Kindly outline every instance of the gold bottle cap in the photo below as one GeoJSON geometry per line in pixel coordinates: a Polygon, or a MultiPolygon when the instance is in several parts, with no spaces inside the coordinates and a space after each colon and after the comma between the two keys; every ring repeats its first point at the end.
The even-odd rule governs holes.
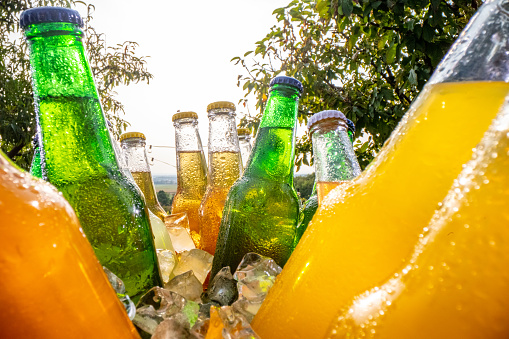
{"type": "Polygon", "coordinates": [[[144,140],[146,140],[146,138],[144,134],[140,132],[125,132],[127,133],[123,133],[120,137],[120,141],[122,141],[126,139],[133,138],[140,138],[144,140]]]}
{"type": "Polygon", "coordinates": [[[198,117],[197,113],[191,111],[187,111],[185,112],[181,112],[177,113],[172,116],[172,121],[174,121],[185,118],[193,118],[197,119],[198,117]]]}
{"type": "Polygon", "coordinates": [[[232,103],[227,101],[218,101],[216,102],[210,103],[207,107],[207,111],[209,111],[212,109],[228,108],[234,110],[235,112],[236,108],[235,104],[232,103]]]}
{"type": "Polygon", "coordinates": [[[251,133],[249,129],[245,128],[238,128],[237,130],[237,134],[240,135],[250,135],[251,133]]]}

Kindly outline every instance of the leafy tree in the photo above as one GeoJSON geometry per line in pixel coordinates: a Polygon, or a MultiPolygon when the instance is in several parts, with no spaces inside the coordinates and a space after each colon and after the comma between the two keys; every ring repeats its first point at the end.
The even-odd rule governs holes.
{"type": "Polygon", "coordinates": [[[129,41],[111,47],[106,44],[104,34],[96,32],[92,25],[94,6],[81,1],[67,0],[9,0],[0,2],[0,148],[21,167],[27,169],[30,164],[33,152],[33,148],[31,142],[35,133],[35,119],[27,44],[25,43],[19,28],[19,18],[22,11],[29,8],[48,5],[65,7],[80,6],[85,6],[88,14],[84,17],[85,47],[106,117],[113,123],[115,133],[118,135],[129,123],[120,117],[124,112],[124,106],[116,98],[115,88],[120,85],[128,85],[132,82],[148,82],[154,76],[146,70],[146,57],[138,57],[135,53],[138,43],[129,41]]]}
{"type": "MultiPolygon", "coordinates": [[[[300,103],[298,119],[300,123],[305,123],[311,114],[327,109],[339,109],[357,125],[355,149],[360,163],[364,168],[381,147],[432,73],[441,59],[480,4],[479,0],[294,0],[285,7],[274,10],[277,23],[263,39],[257,42],[255,50],[246,52],[243,57],[236,57],[231,60],[245,69],[245,75],[239,75],[238,85],[243,87],[246,97],[251,93],[255,93],[257,114],[245,116],[241,121],[242,125],[256,130],[268,93],[269,80],[281,73],[297,78],[304,84],[304,93],[300,103]]],[[[311,152],[310,137],[306,135],[297,141],[296,166],[312,163],[309,157],[311,152]]]]}
{"type": "Polygon", "coordinates": [[[299,193],[301,198],[307,200],[311,195],[314,184],[315,178],[315,174],[307,174],[309,175],[299,176],[295,176],[294,180],[294,184],[295,188],[299,193]]]}
{"type": "Polygon", "coordinates": [[[172,201],[170,198],[169,194],[167,193],[163,190],[159,190],[156,195],[159,202],[162,206],[170,206],[172,201]]]}

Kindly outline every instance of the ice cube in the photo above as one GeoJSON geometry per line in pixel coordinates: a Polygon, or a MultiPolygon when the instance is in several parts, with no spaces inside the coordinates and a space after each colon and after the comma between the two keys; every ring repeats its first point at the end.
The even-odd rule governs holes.
{"type": "Polygon", "coordinates": [[[192,250],[184,252],[181,254],[180,258],[173,271],[173,273],[175,276],[186,272],[192,270],[194,274],[199,281],[203,284],[207,277],[207,275],[211,269],[212,265],[213,256],[207,252],[199,249],[192,249],[192,250]]]}
{"type": "Polygon", "coordinates": [[[234,275],[234,277],[238,282],[239,297],[245,297],[250,300],[263,300],[268,291],[273,285],[277,275],[283,270],[275,263],[273,259],[253,253],[249,253],[244,256],[242,261],[239,265],[234,275]]]}
{"type": "Polygon", "coordinates": [[[142,330],[150,334],[154,334],[156,329],[160,323],[164,320],[162,316],[157,313],[153,305],[146,305],[148,306],[139,307],[133,320],[133,323],[142,330]]]}
{"type": "Polygon", "coordinates": [[[244,256],[242,261],[239,265],[233,277],[238,281],[237,284],[239,295],[239,299],[232,305],[235,311],[245,316],[249,323],[257,313],[269,290],[273,285],[277,276],[282,270],[271,258],[266,257],[253,253],[249,253],[244,256]]]}
{"type": "MultiPolygon", "coordinates": [[[[251,327],[248,321],[245,317],[240,314],[236,313],[231,306],[224,306],[218,309],[219,316],[223,323],[224,328],[222,332],[224,338],[239,339],[261,339],[254,331],[251,327]]],[[[211,310],[211,318],[212,316],[213,310],[211,310]]]]}
{"type": "Polygon", "coordinates": [[[176,263],[176,255],[170,250],[163,250],[157,249],[157,254],[161,276],[162,279],[165,284],[169,282],[171,276],[176,263]]]}
{"type": "Polygon", "coordinates": [[[157,328],[151,339],[167,339],[186,338],[190,338],[190,332],[188,328],[176,319],[171,318],[163,321],[157,328]]]}
{"type": "Polygon", "coordinates": [[[231,305],[238,297],[237,282],[234,280],[229,267],[224,267],[217,273],[211,282],[207,291],[203,293],[202,298],[203,303],[214,303],[219,306],[224,306],[231,305]]]}
{"type": "Polygon", "coordinates": [[[177,276],[172,279],[164,286],[166,290],[172,291],[182,296],[188,300],[196,301],[200,301],[200,297],[203,291],[202,283],[198,280],[192,271],[188,271],[177,276]]]}
{"type": "Polygon", "coordinates": [[[117,294],[125,295],[125,286],[122,280],[107,268],[103,266],[103,269],[111,285],[117,294]]]}
{"type": "Polygon", "coordinates": [[[163,318],[167,318],[172,316],[176,314],[182,310],[187,302],[185,298],[181,296],[176,293],[166,290],[160,287],[154,287],[141,297],[137,305],[136,305],[138,309],[144,306],[153,306],[157,314],[158,315],[163,318]]]}
{"type": "Polygon", "coordinates": [[[195,244],[189,232],[189,224],[188,219],[186,213],[177,213],[165,217],[165,225],[168,232],[170,236],[173,247],[176,253],[182,253],[182,252],[196,248],[195,244]]]}
{"type": "Polygon", "coordinates": [[[164,326],[165,320],[172,320],[172,324],[169,333],[174,333],[172,329],[176,328],[186,334],[186,338],[190,335],[189,330],[197,321],[200,308],[198,303],[188,300],[176,293],[159,287],[154,287],[147,293],[141,297],[137,306],[139,311],[134,318],[133,323],[137,325],[142,330],[150,334],[157,335],[165,335],[166,332],[162,330],[169,325],[168,321],[164,326]],[[163,329],[158,329],[162,326],[163,329]]]}
{"type": "Polygon", "coordinates": [[[231,306],[235,312],[244,316],[250,324],[262,304],[263,300],[259,301],[251,301],[243,297],[241,297],[241,298],[234,302],[231,306]]]}

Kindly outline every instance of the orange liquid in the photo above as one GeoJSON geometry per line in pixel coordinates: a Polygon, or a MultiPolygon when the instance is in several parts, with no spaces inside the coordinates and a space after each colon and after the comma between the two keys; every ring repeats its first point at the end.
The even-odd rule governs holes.
{"type": "Polygon", "coordinates": [[[428,231],[417,246],[408,265],[385,283],[355,298],[340,314],[329,333],[330,337],[339,338],[351,337],[388,338],[509,338],[509,270],[509,251],[507,247],[509,240],[509,210],[506,205],[509,200],[509,138],[508,109],[505,116],[497,122],[497,132],[494,128],[487,134],[475,155],[474,160],[468,164],[444,201],[443,208],[436,213],[428,227],[428,231]]]}
{"type": "Polygon", "coordinates": [[[22,173],[9,164],[0,152],[0,246],[1,250],[0,263],[0,330],[2,338],[49,338],[53,339],[86,338],[139,338],[139,337],[107,279],[92,249],[81,229],[73,210],[64,198],[49,184],[32,178],[26,173],[22,173]]]}
{"type": "Polygon", "coordinates": [[[207,184],[207,171],[204,157],[201,151],[194,152],[177,152],[178,170],[178,184],[177,191],[172,203],[172,214],[183,213],[187,213],[189,224],[190,232],[197,247],[199,247],[199,223],[198,212],[207,184]]]}
{"type": "Polygon", "coordinates": [[[200,206],[199,215],[201,242],[201,249],[206,251],[211,254],[214,255],[224,206],[228,192],[235,181],[239,178],[241,171],[241,162],[240,153],[236,152],[210,152],[209,159],[211,168],[209,182],[205,195],[200,206]]]}
{"type": "Polygon", "coordinates": [[[347,185],[343,185],[331,191],[317,211],[307,230],[252,323],[254,329],[263,339],[282,338],[323,337],[339,309],[355,296],[387,279],[403,264],[411,253],[422,229],[430,220],[437,205],[447,193],[453,181],[461,171],[462,165],[470,159],[472,149],[478,143],[502,104],[504,98],[509,91],[509,84],[500,82],[457,82],[427,86],[419,96],[374,161],[362,174],[347,185]]]}
{"type": "Polygon", "coordinates": [[[326,182],[321,181],[317,182],[317,191],[318,201],[320,205],[329,193],[331,190],[340,185],[348,182],[349,181],[335,182],[326,182]]]}

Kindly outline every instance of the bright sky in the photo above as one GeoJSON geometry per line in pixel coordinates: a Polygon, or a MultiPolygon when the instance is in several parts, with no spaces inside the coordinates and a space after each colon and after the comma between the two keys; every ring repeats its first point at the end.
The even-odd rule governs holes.
{"type": "MultiPolygon", "coordinates": [[[[197,112],[202,143],[206,147],[208,140],[208,122],[206,108],[209,103],[222,100],[230,101],[236,104],[244,95],[242,89],[236,86],[238,74],[243,72],[242,68],[230,62],[231,58],[243,55],[246,51],[255,49],[255,42],[261,40],[269,31],[270,27],[277,23],[272,13],[274,9],[287,5],[291,0],[222,0],[210,1],[200,0],[192,1],[118,0],[95,0],[94,26],[98,32],[105,33],[108,46],[128,40],[139,42],[138,55],[149,56],[147,68],[155,76],[149,85],[135,85],[119,88],[117,97],[125,106],[125,119],[132,124],[127,131],[139,131],[146,135],[148,145],[174,145],[174,129],[170,119],[177,110],[197,112]]],[[[155,148],[150,155],[156,159],[152,168],[153,174],[176,175],[176,169],[159,161],[175,165],[175,149],[155,148]]],[[[247,110],[243,107],[237,107],[237,117],[247,110]]],[[[249,106],[252,113],[256,111],[253,103],[249,106]]],[[[310,169],[302,170],[298,173],[308,173],[310,169]]],[[[77,7],[83,13],[84,7],[77,7]]]]}

